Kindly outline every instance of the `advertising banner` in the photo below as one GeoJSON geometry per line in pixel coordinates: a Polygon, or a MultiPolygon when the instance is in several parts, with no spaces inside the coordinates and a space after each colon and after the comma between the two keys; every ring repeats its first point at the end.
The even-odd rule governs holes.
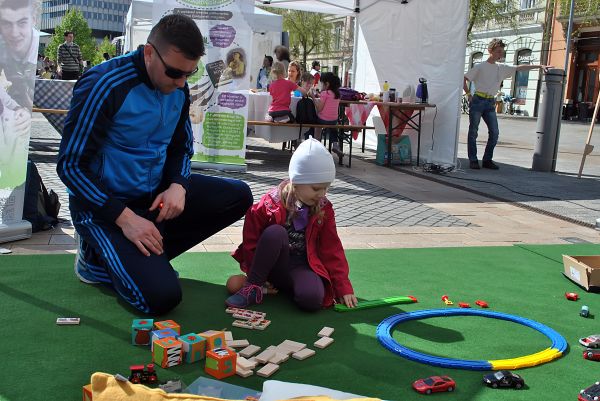
{"type": "Polygon", "coordinates": [[[187,15],[194,19],[198,25],[204,38],[206,54],[201,60],[198,72],[188,79],[191,98],[190,116],[194,134],[194,156],[192,160],[195,167],[214,168],[224,170],[245,170],[245,144],[248,108],[250,66],[252,43],[252,29],[248,22],[254,9],[252,0],[164,0],[153,2],[153,24],[157,23],[164,15],[175,13],[187,15]]]}
{"type": "Polygon", "coordinates": [[[29,141],[30,135],[33,92],[37,66],[39,35],[36,25],[39,15],[40,5],[38,0],[4,0],[0,9],[0,243],[31,237],[31,225],[22,219],[29,141]]]}

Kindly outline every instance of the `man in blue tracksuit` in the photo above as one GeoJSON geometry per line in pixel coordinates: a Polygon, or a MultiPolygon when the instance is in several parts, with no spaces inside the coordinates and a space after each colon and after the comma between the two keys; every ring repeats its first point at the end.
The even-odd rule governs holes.
{"type": "Polygon", "coordinates": [[[85,283],[107,283],[128,303],[145,313],[162,314],[174,308],[181,301],[182,295],[178,278],[169,261],[242,217],[252,203],[252,195],[248,186],[241,181],[191,174],[191,158],[193,154],[193,136],[189,118],[189,91],[185,80],[195,72],[200,58],[204,53],[203,38],[194,21],[182,15],[170,15],[163,18],[151,31],[147,44],[130,54],[110,60],[86,72],[76,85],[60,148],[57,171],[70,193],[69,205],[74,225],[80,237],[80,245],[75,267],[76,275],[85,283]]]}

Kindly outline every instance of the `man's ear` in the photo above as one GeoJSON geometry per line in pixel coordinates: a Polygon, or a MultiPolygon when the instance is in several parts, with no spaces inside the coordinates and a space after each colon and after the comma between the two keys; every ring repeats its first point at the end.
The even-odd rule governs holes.
{"type": "Polygon", "coordinates": [[[144,58],[146,61],[150,61],[152,58],[153,54],[151,45],[147,43],[147,44],[144,45],[144,58]]]}

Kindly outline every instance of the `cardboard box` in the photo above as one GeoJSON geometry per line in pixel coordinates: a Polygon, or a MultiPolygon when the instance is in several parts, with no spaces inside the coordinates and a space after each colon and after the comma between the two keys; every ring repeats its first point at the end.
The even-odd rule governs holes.
{"type": "Polygon", "coordinates": [[[600,292],[600,255],[590,256],[575,256],[563,255],[564,270],[563,274],[568,278],[588,291],[593,292],[600,292]]]}

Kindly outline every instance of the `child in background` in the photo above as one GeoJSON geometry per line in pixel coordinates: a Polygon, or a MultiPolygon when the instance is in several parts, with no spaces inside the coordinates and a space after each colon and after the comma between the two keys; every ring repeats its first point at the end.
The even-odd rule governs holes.
{"type": "MultiPolygon", "coordinates": [[[[315,105],[320,124],[329,125],[337,125],[340,99],[339,89],[341,85],[340,79],[334,74],[330,72],[324,72],[320,78],[322,86],[322,90],[317,100],[311,91],[311,96],[315,102],[315,105]]],[[[339,146],[339,140],[337,130],[333,129],[328,129],[330,137],[330,142],[333,142],[332,147],[332,151],[337,154],[341,161],[343,154],[339,146]]],[[[321,137],[320,130],[317,130],[316,139],[320,141],[321,137]]]]}
{"type": "Polygon", "coordinates": [[[314,78],[311,74],[310,72],[303,72],[301,76],[300,81],[300,85],[309,95],[312,91],[312,90],[314,82],[314,78]]]}
{"type": "Polygon", "coordinates": [[[268,281],[281,292],[289,294],[301,309],[312,311],[331,306],[335,298],[349,307],[357,306],[357,300],[348,276],[349,268],[340,239],[337,234],[333,206],[325,196],[328,188],[335,177],[335,166],[332,157],[322,144],[311,137],[299,145],[291,158],[289,168],[289,178],[263,196],[258,203],[252,206],[245,215],[242,243],[233,254],[242,269],[248,276],[242,288],[224,302],[229,306],[243,308],[262,302],[263,291],[261,287],[268,281]]]}
{"type": "Polygon", "coordinates": [[[291,91],[299,90],[303,95],[307,94],[305,90],[301,88],[294,82],[287,80],[284,76],[285,72],[283,63],[279,62],[274,62],[271,71],[273,78],[269,87],[269,92],[272,97],[272,102],[268,110],[267,120],[278,122],[294,122],[294,117],[290,109],[291,97],[291,91]]]}

